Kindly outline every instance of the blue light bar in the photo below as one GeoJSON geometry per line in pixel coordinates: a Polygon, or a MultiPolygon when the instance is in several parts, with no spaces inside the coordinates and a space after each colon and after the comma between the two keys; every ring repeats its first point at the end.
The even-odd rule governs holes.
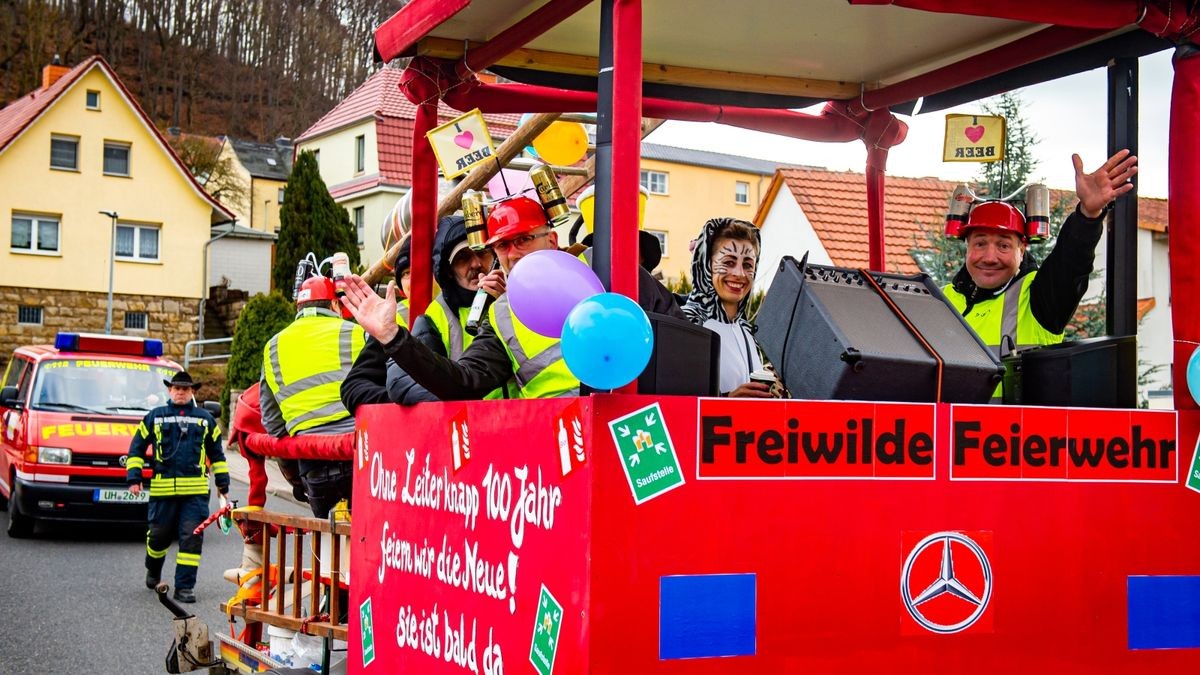
{"type": "Polygon", "coordinates": [[[96,334],[84,334],[60,332],[55,337],[55,348],[61,351],[103,353],[150,357],[161,357],[163,353],[163,344],[160,339],[142,338],[96,334]]]}
{"type": "Polygon", "coordinates": [[[163,344],[160,339],[144,339],[144,344],[143,355],[147,357],[161,357],[163,354],[163,344]]]}
{"type": "Polygon", "coordinates": [[[79,335],[74,333],[67,333],[59,332],[56,336],[54,345],[56,350],[65,351],[76,351],[78,346],[79,335]]]}

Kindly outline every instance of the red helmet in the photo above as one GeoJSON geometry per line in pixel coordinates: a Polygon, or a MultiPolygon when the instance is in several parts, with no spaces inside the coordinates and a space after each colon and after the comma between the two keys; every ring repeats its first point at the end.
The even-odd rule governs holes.
{"type": "Polygon", "coordinates": [[[489,210],[487,221],[488,245],[493,245],[497,242],[530,232],[549,223],[546,213],[539,202],[525,196],[519,196],[498,203],[489,210]]]}
{"type": "Polygon", "coordinates": [[[323,276],[314,276],[305,280],[296,296],[295,301],[298,306],[311,302],[324,300],[329,301],[335,299],[335,287],[333,281],[323,276]]]}
{"type": "Polygon", "coordinates": [[[969,218],[959,235],[959,239],[965,239],[972,229],[979,228],[1015,233],[1023,241],[1028,242],[1025,216],[1017,209],[1004,201],[987,201],[974,206],[970,213],[969,218]]]}

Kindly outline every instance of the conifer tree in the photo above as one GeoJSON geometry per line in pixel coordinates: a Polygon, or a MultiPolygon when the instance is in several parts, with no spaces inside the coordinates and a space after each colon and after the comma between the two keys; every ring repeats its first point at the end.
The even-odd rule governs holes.
{"type": "Polygon", "coordinates": [[[320,175],[316,158],[312,152],[304,151],[297,157],[285,188],[284,201],[280,210],[280,226],[272,275],[273,286],[291,301],[297,263],[311,251],[320,261],[339,251],[348,254],[352,270],[361,267],[356,231],[345,209],[334,201],[320,175]]]}
{"type": "Polygon", "coordinates": [[[226,379],[220,395],[224,422],[228,423],[229,418],[231,390],[244,390],[259,380],[261,374],[263,348],[269,339],[292,322],[295,314],[294,305],[277,290],[268,295],[260,293],[250,299],[237,320],[226,371],[226,379]]]}

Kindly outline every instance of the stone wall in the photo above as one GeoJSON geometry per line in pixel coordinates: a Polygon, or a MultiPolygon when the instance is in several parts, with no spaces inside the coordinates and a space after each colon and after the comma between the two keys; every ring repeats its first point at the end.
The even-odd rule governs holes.
{"type": "MultiPolygon", "coordinates": [[[[12,351],[17,347],[30,344],[52,344],[58,331],[104,333],[108,294],[35,289],[0,286],[0,368],[6,366],[12,351]],[[42,307],[42,325],[18,324],[18,310],[20,306],[42,307]]],[[[162,339],[166,357],[182,363],[185,343],[196,338],[199,299],[114,294],[112,320],[114,334],[162,339]],[[148,316],[147,330],[125,330],[126,311],[133,312],[146,312],[148,316]]]]}

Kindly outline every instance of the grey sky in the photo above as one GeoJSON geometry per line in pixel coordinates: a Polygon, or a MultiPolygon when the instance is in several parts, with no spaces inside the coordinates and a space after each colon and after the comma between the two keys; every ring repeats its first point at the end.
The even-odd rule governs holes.
{"type": "MultiPolygon", "coordinates": [[[[1035,175],[1054,188],[1074,188],[1071,153],[1079,152],[1088,171],[1099,166],[1106,158],[1106,72],[1100,69],[1019,90],[1028,105],[1026,114],[1041,141],[1035,155],[1039,162],[1035,175]]],[[[647,139],[657,143],[843,170],[864,171],[866,153],[862,143],[815,143],[714,124],[677,122],[668,122],[647,139]]],[[[1167,138],[1172,71],[1170,49],[1141,59],[1139,90],[1139,194],[1161,198],[1167,196],[1167,138]]],[[[934,176],[946,179],[968,179],[978,172],[979,164],[941,162],[945,113],[980,113],[978,102],[949,110],[913,117],[901,117],[910,125],[907,139],[889,152],[888,175],[917,177],[934,176]]]]}

